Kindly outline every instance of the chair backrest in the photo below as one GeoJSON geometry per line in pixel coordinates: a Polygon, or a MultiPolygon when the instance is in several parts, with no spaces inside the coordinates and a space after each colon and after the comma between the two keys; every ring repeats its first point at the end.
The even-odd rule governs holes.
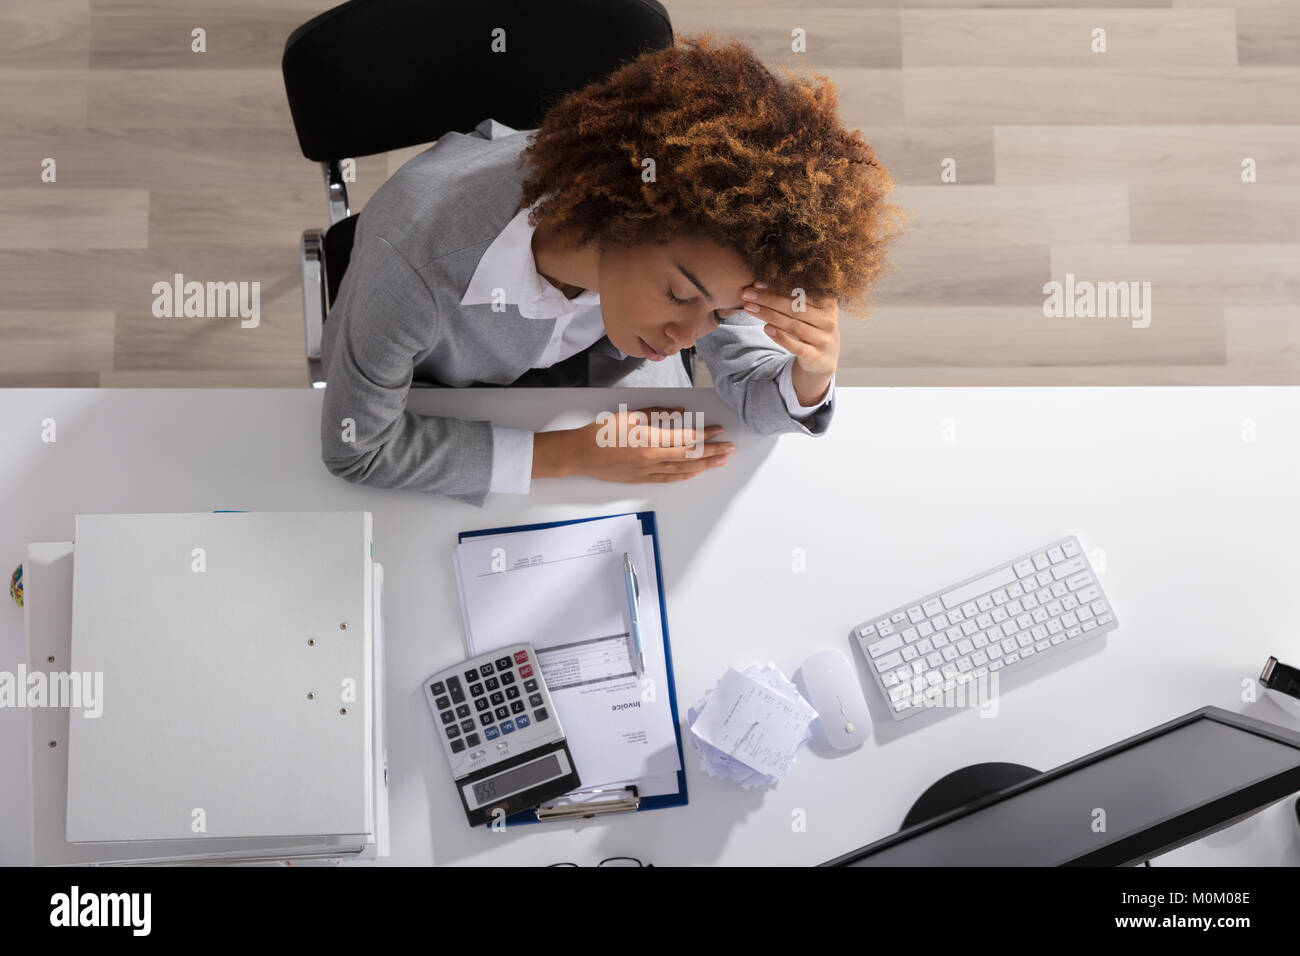
{"type": "Polygon", "coordinates": [[[568,93],[605,76],[647,50],[665,48],[673,43],[670,17],[658,0],[350,0],[304,23],[287,38],[282,64],[286,90],[302,153],[320,163],[432,142],[450,130],[466,132],[489,116],[517,130],[537,128],[547,108],[568,93]]]}

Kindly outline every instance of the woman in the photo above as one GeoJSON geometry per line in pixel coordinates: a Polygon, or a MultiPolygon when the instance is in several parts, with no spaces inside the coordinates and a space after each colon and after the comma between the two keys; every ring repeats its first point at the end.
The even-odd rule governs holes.
{"type": "Polygon", "coordinates": [[[406,395],[412,379],[450,385],[689,386],[679,351],[696,344],[720,395],[754,431],[822,434],[829,423],[839,349],[838,302],[862,309],[866,290],[881,272],[895,212],[884,199],[892,184],[868,145],[838,122],[834,89],[826,79],[777,78],[739,42],[720,46],[706,33],[642,56],[550,108],[538,130],[485,140],[452,132],[406,164],[376,192],[360,217],[350,264],[327,323],[322,348],[328,379],[322,419],[322,458],[332,473],[356,482],[429,491],[481,505],[489,492],[527,493],[533,479],[573,474],[625,482],[685,480],[725,463],[734,446],[717,440],[720,428],[649,435],[642,415],[638,447],[617,447],[599,439],[600,425],[540,433],[406,411],[406,395]]]}

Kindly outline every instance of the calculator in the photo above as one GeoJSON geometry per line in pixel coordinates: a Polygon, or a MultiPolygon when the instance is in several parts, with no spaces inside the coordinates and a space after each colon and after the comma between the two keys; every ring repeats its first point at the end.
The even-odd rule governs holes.
{"type": "Polygon", "coordinates": [[[425,695],[432,710],[437,733],[448,760],[470,827],[491,822],[502,813],[508,816],[579,788],[581,783],[532,644],[520,643],[475,656],[430,677],[424,684],[425,695]]]}

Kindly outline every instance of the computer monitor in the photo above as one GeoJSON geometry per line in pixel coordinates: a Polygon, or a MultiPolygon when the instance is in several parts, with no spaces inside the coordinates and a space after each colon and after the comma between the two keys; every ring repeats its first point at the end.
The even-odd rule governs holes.
{"type": "Polygon", "coordinates": [[[823,864],[830,866],[976,866],[1129,865],[1139,863],[1219,830],[1300,789],[1300,733],[1214,707],[1205,707],[1057,768],[979,798],[823,864]]]}

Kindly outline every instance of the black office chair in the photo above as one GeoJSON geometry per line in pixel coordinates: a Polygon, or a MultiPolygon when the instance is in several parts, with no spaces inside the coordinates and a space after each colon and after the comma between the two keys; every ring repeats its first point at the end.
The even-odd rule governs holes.
{"type": "MultiPolygon", "coordinates": [[[[287,39],[282,64],[288,100],[302,153],[323,167],[330,225],[327,230],[307,229],[302,238],[302,278],[308,371],[312,387],[325,386],[320,350],[323,326],[349,262],[358,217],[349,208],[339,161],[432,142],[453,129],[492,139],[504,128],[536,129],[548,107],[568,93],[603,77],[647,50],[667,48],[674,42],[669,13],[655,0],[350,0],[300,25],[287,39]],[[505,44],[506,52],[493,52],[494,37],[505,44]]],[[[695,353],[693,348],[681,352],[689,377],[694,381],[695,353]]]]}

